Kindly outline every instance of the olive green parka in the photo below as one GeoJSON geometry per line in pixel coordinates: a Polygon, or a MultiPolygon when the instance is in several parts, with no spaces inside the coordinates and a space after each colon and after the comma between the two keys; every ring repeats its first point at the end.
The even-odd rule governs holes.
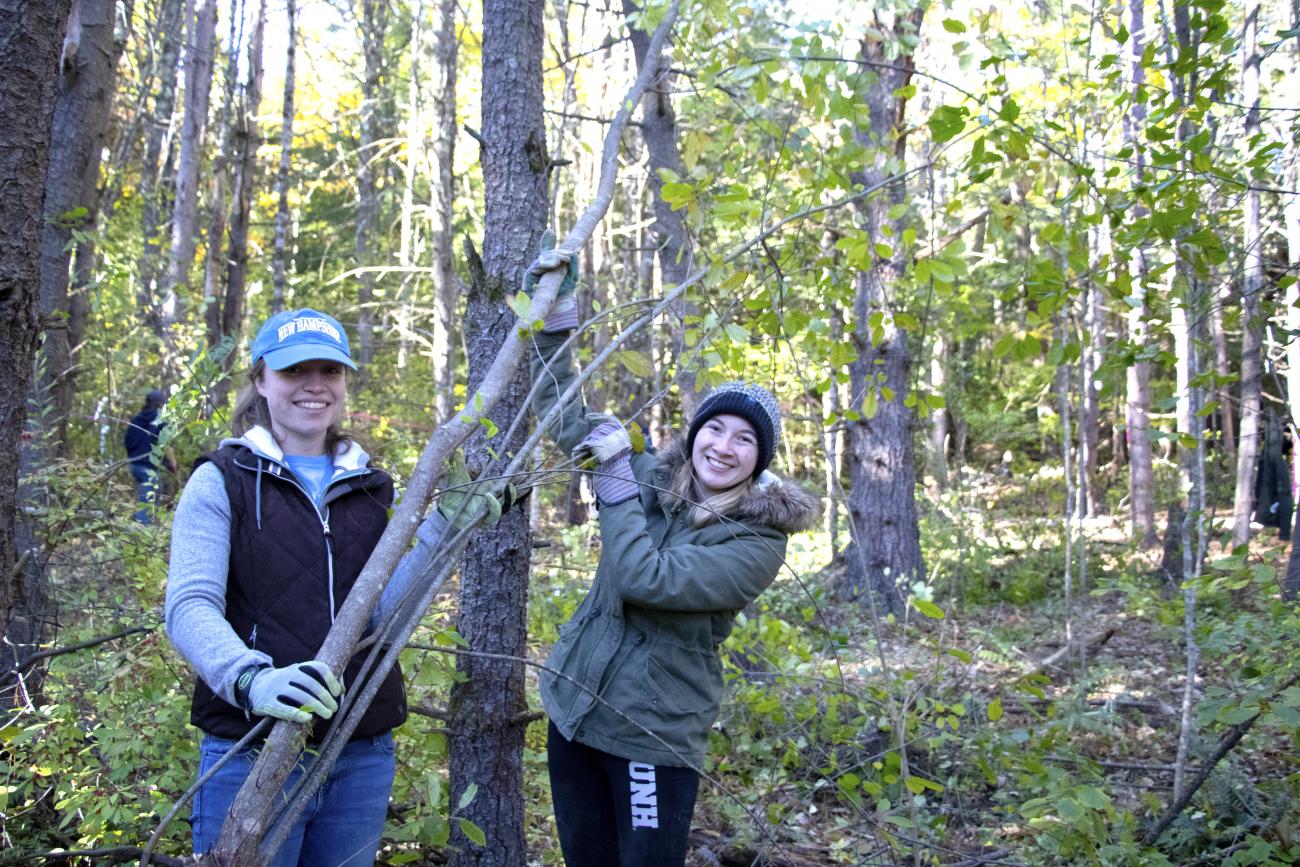
{"type": "MultiPolygon", "coordinates": [[[[664,765],[700,768],[724,690],[719,648],[732,629],[735,616],[773,582],[783,562],[788,534],[810,527],[818,513],[816,499],[796,485],[767,473],[729,514],[697,528],[689,519],[689,506],[670,493],[672,474],[689,457],[683,434],[661,452],[632,455],[633,472],[641,487],[639,498],[599,508],[601,552],[593,585],[573,616],[562,627],[539,680],[544,708],[557,729],[567,738],[626,759],[664,765]]],[[[558,349],[568,335],[540,334],[532,365],[533,382],[539,385],[533,406],[540,419],[554,405],[574,376],[568,349],[558,349]]],[[[588,433],[584,408],[575,401],[550,431],[566,454],[588,433]]]]}

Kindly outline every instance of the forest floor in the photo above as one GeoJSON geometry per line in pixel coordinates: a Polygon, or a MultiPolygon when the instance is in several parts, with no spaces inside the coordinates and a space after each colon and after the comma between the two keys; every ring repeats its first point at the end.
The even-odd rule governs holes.
{"type": "MultiPolygon", "coordinates": [[[[875,696],[882,716],[907,721],[910,770],[943,786],[911,798],[854,797],[843,785],[844,776],[880,779],[893,725],[862,727],[856,767],[830,761],[806,772],[825,781],[791,785],[752,800],[765,809],[773,828],[757,829],[722,803],[729,797],[705,784],[697,811],[690,866],[766,863],[771,865],[862,864],[1089,863],[1084,861],[1044,859],[1033,838],[1042,831],[1016,810],[1033,792],[1025,777],[1055,778],[1059,788],[1086,786],[1101,791],[1116,810],[1151,821],[1172,801],[1186,674],[1182,593],[1158,578],[1162,549],[1136,551],[1128,544],[1125,520],[1107,517],[1086,522],[1089,581],[1081,590],[1076,566],[1072,597],[1066,605],[1059,592],[1064,577],[1058,553],[1055,573],[1038,577],[1055,591],[1038,598],[1012,602],[1017,562],[1029,558],[1033,568],[1036,529],[1024,533],[1013,520],[997,521],[996,546],[1003,556],[982,592],[990,598],[950,607],[939,620],[912,615],[902,623],[879,624],[855,605],[824,608],[827,629],[842,639],[835,662],[820,669],[850,694],[875,696]],[[1018,743],[1033,757],[1014,772],[990,758],[1018,743]],[[910,836],[924,856],[919,863],[903,856],[910,836]],[[878,702],[882,686],[891,680],[894,702],[878,702]]],[[[1230,800],[1241,813],[1264,815],[1280,809],[1259,781],[1280,780],[1293,771],[1294,745],[1284,732],[1257,732],[1220,763],[1205,787],[1208,799],[1230,800]]],[[[1245,592],[1201,594],[1197,617],[1233,629],[1277,592],[1256,584],[1245,592]]],[[[1214,638],[1206,640],[1191,697],[1194,706],[1214,688],[1236,689],[1239,673],[1225,669],[1214,638]]],[[[1277,530],[1257,527],[1249,561],[1284,575],[1288,545],[1277,540],[1277,530]]],[[[1186,776],[1191,779],[1218,739],[1222,726],[1205,726],[1193,743],[1186,776]]],[[[1207,554],[1207,568],[1226,553],[1216,537],[1207,554]]]]}

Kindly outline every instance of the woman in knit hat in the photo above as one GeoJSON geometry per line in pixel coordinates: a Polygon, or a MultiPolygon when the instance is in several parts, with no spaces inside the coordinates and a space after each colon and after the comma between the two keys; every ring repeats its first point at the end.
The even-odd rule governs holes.
{"type": "MultiPolygon", "coordinates": [[[[558,832],[567,867],[682,865],[710,729],[718,714],[724,687],[718,647],[732,629],[734,617],[771,583],[782,566],[788,534],[810,527],[817,514],[816,500],[793,483],[780,480],[767,470],[781,435],[781,413],[771,393],[754,383],[732,382],[716,387],[701,403],[687,429],[657,453],[635,451],[620,421],[569,403],[550,431],[562,450],[595,462],[593,475],[599,510],[601,553],[593,584],[572,617],[564,624],[539,681],[548,718],[548,763],[558,832]]],[[[535,413],[543,419],[575,377],[567,341],[577,321],[573,295],[577,261],[564,251],[544,251],[528,270],[533,280],[550,270],[566,269],[559,296],[536,339],[532,367],[535,413]]]]}

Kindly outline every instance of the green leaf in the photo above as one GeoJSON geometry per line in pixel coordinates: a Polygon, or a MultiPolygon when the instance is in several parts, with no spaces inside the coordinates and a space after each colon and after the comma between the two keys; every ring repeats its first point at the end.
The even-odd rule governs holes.
{"type": "Polygon", "coordinates": [[[1111,803],[1109,797],[1098,788],[1090,786],[1082,786],[1076,794],[1080,803],[1087,807],[1097,810],[1105,810],[1111,803]]]}
{"type": "Polygon", "coordinates": [[[937,605],[930,601],[913,597],[912,602],[918,612],[931,619],[943,619],[945,616],[944,611],[937,605]]]}
{"type": "Polygon", "coordinates": [[[1059,800],[1056,804],[1057,811],[1061,818],[1069,822],[1076,822],[1084,818],[1085,813],[1081,806],[1076,801],[1068,797],[1059,800]]]}
{"type": "Polygon", "coordinates": [[[467,819],[458,817],[457,819],[461,831],[467,838],[480,847],[486,847],[486,836],[483,830],[471,821],[467,819]]]}
{"type": "Polygon", "coordinates": [[[910,775],[904,778],[904,784],[909,791],[913,794],[919,795],[928,790],[943,792],[943,786],[936,782],[922,777],[910,775]]]}
{"type": "Polygon", "coordinates": [[[1008,98],[999,111],[999,117],[1008,123],[1013,122],[1017,119],[1020,113],[1020,109],[1016,102],[1008,98]]]}
{"type": "Polygon", "coordinates": [[[1000,696],[994,698],[987,707],[987,716],[990,722],[998,722],[1003,716],[1003,708],[1000,696]]]}
{"type": "Polygon", "coordinates": [[[961,33],[966,32],[967,29],[964,23],[956,19],[948,18],[942,22],[944,28],[947,32],[954,33],[961,33]]]}
{"type": "Polygon", "coordinates": [[[652,360],[642,353],[631,350],[623,350],[615,353],[616,359],[635,376],[645,378],[653,375],[654,369],[652,360]]]}
{"type": "Polygon", "coordinates": [[[478,787],[476,783],[470,783],[460,797],[456,810],[458,812],[464,810],[473,801],[476,796],[478,787]]]}
{"type": "Polygon", "coordinates": [[[940,106],[931,115],[927,124],[936,143],[948,142],[962,132],[965,127],[968,111],[965,107],[957,106],[940,106]]]}
{"type": "Polygon", "coordinates": [[[509,305],[511,308],[521,320],[528,321],[531,315],[532,303],[531,299],[523,292],[519,292],[512,296],[509,301],[509,305]]]}
{"type": "MultiPolygon", "coordinates": [[[[725,332],[734,343],[741,344],[748,344],[750,337],[749,331],[737,323],[729,323],[724,326],[725,332]]],[[[650,375],[653,371],[650,372],[644,375],[650,375]]]]}

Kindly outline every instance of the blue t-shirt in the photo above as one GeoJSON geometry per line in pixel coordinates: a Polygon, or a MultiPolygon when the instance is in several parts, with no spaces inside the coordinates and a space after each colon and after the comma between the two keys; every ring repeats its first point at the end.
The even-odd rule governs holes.
{"type": "Polygon", "coordinates": [[[304,486],[315,503],[320,503],[333,473],[333,461],[330,455],[305,456],[285,454],[285,461],[304,486]]]}

